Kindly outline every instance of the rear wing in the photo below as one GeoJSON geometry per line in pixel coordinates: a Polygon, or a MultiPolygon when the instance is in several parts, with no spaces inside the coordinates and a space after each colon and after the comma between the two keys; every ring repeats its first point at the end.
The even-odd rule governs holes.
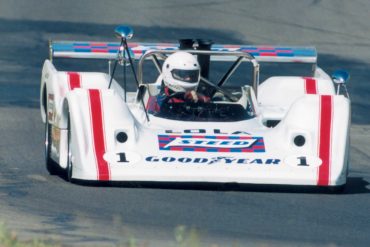
{"type": "MultiPolygon", "coordinates": [[[[212,51],[226,51],[243,52],[248,53],[255,57],[258,62],[279,62],[302,63],[309,63],[316,64],[317,60],[317,53],[315,47],[296,47],[274,46],[260,46],[238,45],[226,45],[214,44],[211,48],[212,51]]],[[[117,54],[120,48],[120,43],[116,42],[88,42],[66,41],[50,41],[50,59],[55,58],[70,58],[103,59],[113,60],[117,58],[117,54]]],[[[130,53],[133,59],[138,60],[149,50],[179,50],[179,45],[175,43],[129,43],[128,45],[130,53]]],[[[222,61],[233,60],[231,57],[223,56],[215,57],[210,60],[222,61]]]]}

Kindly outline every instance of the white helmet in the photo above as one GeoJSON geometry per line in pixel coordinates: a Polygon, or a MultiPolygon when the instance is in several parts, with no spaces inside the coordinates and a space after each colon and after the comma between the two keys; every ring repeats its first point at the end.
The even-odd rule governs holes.
{"type": "Polygon", "coordinates": [[[167,87],[175,92],[187,92],[191,90],[195,90],[198,86],[200,78],[200,67],[198,62],[196,58],[191,54],[187,52],[179,51],[169,56],[165,61],[162,68],[163,79],[164,83],[167,87]]]}

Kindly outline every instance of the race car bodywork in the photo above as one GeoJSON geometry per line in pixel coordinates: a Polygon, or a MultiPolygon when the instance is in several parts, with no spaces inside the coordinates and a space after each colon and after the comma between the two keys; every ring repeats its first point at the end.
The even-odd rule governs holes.
{"type": "MultiPolygon", "coordinates": [[[[109,73],[92,72],[58,71],[52,63],[54,57],[113,59],[126,57],[119,43],[99,42],[52,42],[51,47],[51,59],[45,61],[42,72],[40,101],[42,118],[45,123],[45,142],[46,164],[50,174],[56,174],[62,168],[68,179],[106,181],[210,182],[232,183],[328,186],[332,187],[345,185],[347,177],[349,154],[350,102],[347,97],[336,92],[332,79],[316,65],[316,52],[314,48],[225,45],[213,45],[209,51],[187,50],[195,55],[209,55],[211,61],[229,61],[233,56],[240,62],[249,62],[253,65],[252,85],[245,84],[237,89],[214,89],[226,95],[207,104],[200,105],[171,105],[165,115],[148,111],[149,103],[161,86],[160,79],[153,83],[143,83],[143,60],[153,59],[160,72],[158,58],[163,59],[180,48],[177,44],[158,44],[130,43],[128,51],[138,63],[138,92],[126,92],[109,73]],[[312,64],[313,72],[311,76],[273,76],[259,84],[259,62],[298,62],[312,64]]],[[[207,78],[203,78],[206,86],[210,86],[207,78]]]]}

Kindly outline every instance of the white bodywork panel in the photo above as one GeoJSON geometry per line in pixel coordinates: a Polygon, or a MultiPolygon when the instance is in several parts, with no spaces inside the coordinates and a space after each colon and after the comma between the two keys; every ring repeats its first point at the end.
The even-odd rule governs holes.
{"type": "MultiPolygon", "coordinates": [[[[258,102],[262,112],[264,120],[281,120],[285,115],[293,103],[304,95],[310,92],[306,91],[309,90],[307,83],[307,79],[303,77],[293,76],[277,76],[275,77],[271,77],[266,80],[259,86],[258,91],[258,102]]],[[[318,77],[314,79],[315,81],[314,90],[316,91],[315,94],[326,95],[334,95],[335,91],[334,86],[331,79],[318,77]]]]}

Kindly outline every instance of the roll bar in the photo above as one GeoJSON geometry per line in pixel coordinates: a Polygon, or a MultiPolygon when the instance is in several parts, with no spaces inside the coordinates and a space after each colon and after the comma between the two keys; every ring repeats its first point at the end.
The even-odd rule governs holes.
{"type": "MultiPolygon", "coordinates": [[[[221,86],[234,72],[241,63],[242,61],[246,61],[252,63],[253,67],[252,78],[253,78],[252,85],[254,90],[257,96],[257,91],[259,83],[259,64],[257,60],[251,54],[244,52],[222,51],[213,51],[191,50],[181,50],[187,52],[188,52],[194,55],[205,54],[210,55],[212,61],[212,56],[218,58],[213,60],[222,61],[222,58],[229,58],[224,60],[230,60],[230,57],[234,57],[237,59],[234,63],[226,73],[218,84],[215,84],[215,86],[221,86]]],[[[159,61],[159,59],[165,60],[169,55],[179,51],[177,50],[149,50],[142,55],[139,61],[138,66],[138,78],[139,84],[144,84],[143,79],[143,69],[144,61],[147,60],[152,59],[159,73],[161,73],[161,67],[159,61]]],[[[208,81],[206,78],[200,77],[204,81],[208,81]]]]}

